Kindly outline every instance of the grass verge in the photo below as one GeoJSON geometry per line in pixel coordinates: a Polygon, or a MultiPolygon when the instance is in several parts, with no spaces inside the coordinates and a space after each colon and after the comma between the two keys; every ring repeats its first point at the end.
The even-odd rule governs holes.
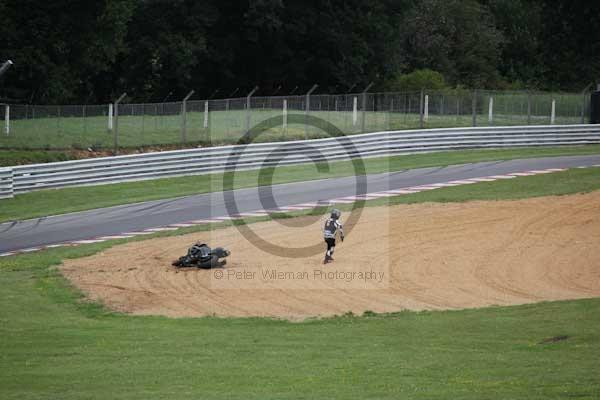
{"type": "MultiPolygon", "coordinates": [[[[40,191],[19,195],[11,199],[0,200],[0,222],[38,217],[151,200],[170,198],[223,190],[223,173],[188,177],[159,179],[148,181],[84,187],[79,187],[40,191]]],[[[505,160],[521,158],[533,158],[569,155],[600,154],[600,145],[579,146],[456,151],[364,159],[366,173],[370,174],[410,169],[487,161],[505,160]]],[[[239,188],[347,176],[354,175],[353,163],[349,161],[340,161],[318,166],[313,164],[278,167],[269,182],[259,178],[259,171],[242,171],[235,174],[235,187],[239,188]]],[[[269,177],[268,169],[262,169],[262,175],[269,177]]]]}
{"type": "Polygon", "coordinates": [[[42,163],[65,161],[75,159],[74,155],[68,152],[58,151],[50,151],[36,150],[32,151],[16,150],[0,150],[0,167],[5,167],[18,165],[42,163]]]}

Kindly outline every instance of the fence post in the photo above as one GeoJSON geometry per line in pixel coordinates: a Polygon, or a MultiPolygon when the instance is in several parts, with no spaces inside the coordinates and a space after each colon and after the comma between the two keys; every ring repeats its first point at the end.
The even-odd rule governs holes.
{"type": "Polygon", "coordinates": [[[477,126],[477,90],[473,90],[472,97],[472,126],[475,127],[477,126]]]}
{"type": "Polygon", "coordinates": [[[460,119],[461,119],[460,114],[460,98],[457,94],[456,99],[456,118],[457,124],[460,119]]]}
{"type": "Polygon", "coordinates": [[[583,124],[585,123],[585,116],[586,96],[586,92],[585,89],[582,95],[582,101],[581,112],[581,116],[580,123],[583,124]]]}
{"type": "Polygon", "coordinates": [[[6,136],[9,136],[10,134],[10,106],[7,104],[5,104],[5,132],[6,136]]]}
{"type": "Polygon", "coordinates": [[[371,81],[363,91],[362,94],[362,113],[361,128],[361,132],[365,134],[366,128],[365,130],[366,124],[366,119],[367,91],[372,87],[373,83],[371,81]]]}
{"type": "Polygon", "coordinates": [[[357,121],[357,97],[355,96],[353,96],[353,111],[352,118],[353,126],[355,126],[357,121]]]}
{"type": "Polygon", "coordinates": [[[145,103],[143,103],[142,106],[142,135],[144,135],[145,129],[145,103]]]}
{"type": "Polygon", "coordinates": [[[283,122],[282,126],[283,130],[284,137],[287,131],[287,99],[283,99],[283,122]]]}
{"type": "Polygon", "coordinates": [[[393,112],[394,106],[394,99],[395,98],[391,97],[390,102],[390,106],[389,111],[387,114],[388,118],[387,119],[387,129],[390,130],[391,128],[391,120],[393,112]]]}
{"type": "Polygon", "coordinates": [[[422,129],[424,128],[424,92],[423,88],[420,92],[420,96],[419,113],[419,128],[422,129]]]}
{"type": "Polygon", "coordinates": [[[257,91],[259,87],[255,86],[251,92],[247,95],[246,100],[246,135],[248,135],[250,131],[251,115],[251,96],[257,91]]]}
{"type": "Polygon", "coordinates": [[[429,111],[429,97],[430,96],[426,95],[424,97],[424,122],[426,122],[428,121],[429,111]]]}
{"type": "Polygon", "coordinates": [[[119,116],[118,109],[119,104],[124,98],[124,97],[128,94],[124,93],[114,102],[114,154],[117,155],[118,153],[118,117],[119,116]]]}
{"type": "Polygon", "coordinates": [[[527,125],[530,125],[531,123],[531,94],[528,90],[527,95],[527,125]]]}
{"type": "Polygon", "coordinates": [[[204,108],[204,115],[203,128],[208,128],[209,124],[209,120],[208,116],[209,110],[209,102],[207,101],[205,101],[204,108]]]}
{"type": "Polygon", "coordinates": [[[113,105],[111,102],[108,106],[108,124],[107,126],[109,131],[112,131],[113,129],[113,105]]]}
{"type": "Polygon", "coordinates": [[[551,108],[551,113],[550,122],[552,125],[555,124],[555,109],[556,103],[555,99],[552,99],[551,108]]]}
{"type": "Polygon", "coordinates": [[[86,105],[83,105],[82,110],[83,121],[84,127],[84,133],[87,133],[87,126],[86,109],[86,105]]]}
{"type": "Polygon", "coordinates": [[[586,93],[593,85],[593,83],[590,83],[583,89],[581,93],[582,95],[581,114],[581,116],[580,123],[583,124],[585,123],[585,117],[586,93]]]}
{"type": "Polygon", "coordinates": [[[196,92],[192,89],[184,98],[182,102],[182,144],[185,144],[187,141],[187,100],[196,92]]]}
{"type": "Polygon", "coordinates": [[[488,122],[491,126],[493,123],[493,111],[494,101],[492,96],[489,97],[488,112],[488,122]]]}
{"type": "Polygon", "coordinates": [[[305,111],[305,116],[304,133],[305,139],[308,139],[308,117],[310,110],[310,97],[311,93],[319,86],[315,83],[311,88],[306,94],[305,111]]]}

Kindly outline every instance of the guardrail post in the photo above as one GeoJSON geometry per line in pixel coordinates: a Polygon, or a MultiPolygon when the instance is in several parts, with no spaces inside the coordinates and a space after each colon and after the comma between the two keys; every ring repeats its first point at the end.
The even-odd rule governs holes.
{"type": "Polygon", "coordinates": [[[10,106],[7,104],[5,104],[5,132],[6,136],[9,136],[10,132],[10,106]]]}
{"type": "Polygon", "coordinates": [[[114,154],[117,155],[118,153],[118,142],[119,138],[118,133],[118,115],[119,117],[118,108],[119,104],[124,98],[124,97],[128,94],[124,93],[114,102],[114,154]]]}
{"type": "Polygon", "coordinates": [[[492,96],[489,97],[488,112],[488,124],[491,125],[493,124],[493,111],[494,101],[492,96]]]}
{"type": "Polygon", "coordinates": [[[550,124],[555,124],[555,109],[556,103],[555,99],[552,99],[551,107],[551,111],[550,124]]]}
{"type": "Polygon", "coordinates": [[[428,121],[429,111],[429,97],[430,96],[426,95],[424,97],[424,122],[426,122],[428,121]]]}
{"type": "Polygon", "coordinates": [[[251,115],[251,96],[257,91],[259,87],[255,86],[249,94],[247,95],[246,100],[246,127],[245,134],[248,135],[250,131],[251,115]]]}
{"type": "Polygon", "coordinates": [[[305,118],[304,131],[304,135],[305,139],[308,139],[308,117],[310,110],[310,97],[311,93],[319,86],[315,83],[311,88],[306,94],[305,109],[305,118]]]}
{"type": "Polygon", "coordinates": [[[370,82],[365,88],[362,93],[362,111],[361,132],[365,134],[366,122],[366,115],[367,95],[367,91],[372,87],[373,83],[374,82],[370,82]]]}
{"type": "Polygon", "coordinates": [[[187,100],[193,95],[195,91],[191,90],[184,98],[182,102],[182,107],[181,111],[182,115],[182,135],[181,140],[184,145],[187,141],[187,100]]]}
{"type": "Polygon", "coordinates": [[[475,127],[477,126],[477,90],[473,90],[472,95],[472,126],[475,127]]]}

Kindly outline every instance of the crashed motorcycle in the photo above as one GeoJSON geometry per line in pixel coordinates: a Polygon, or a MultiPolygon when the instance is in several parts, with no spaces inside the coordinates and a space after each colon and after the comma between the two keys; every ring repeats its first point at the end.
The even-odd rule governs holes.
{"type": "Polygon", "coordinates": [[[206,244],[202,243],[198,243],[188,249],[187,255],[181,257],[173,262],[172,265],[179,268],[192,267],[207,269],[218,267],[223,267],[226,263],[226,257],[230,256],[230,251],[222,247],[211,248],[206,244]]]}

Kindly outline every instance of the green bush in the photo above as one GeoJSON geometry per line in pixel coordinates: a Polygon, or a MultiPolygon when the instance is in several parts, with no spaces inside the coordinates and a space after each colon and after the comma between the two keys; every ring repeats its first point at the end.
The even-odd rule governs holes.
{"type": "Polygon", "coordinates": [[[442,74],[436,71],[428,69],[419,69],[421,70],[416,70],[408,74],[398,74],[388,82],[386,90],[395,91],[418,91],[422,89],[438,90],[442,90],[448,87],[442,74]]]}

